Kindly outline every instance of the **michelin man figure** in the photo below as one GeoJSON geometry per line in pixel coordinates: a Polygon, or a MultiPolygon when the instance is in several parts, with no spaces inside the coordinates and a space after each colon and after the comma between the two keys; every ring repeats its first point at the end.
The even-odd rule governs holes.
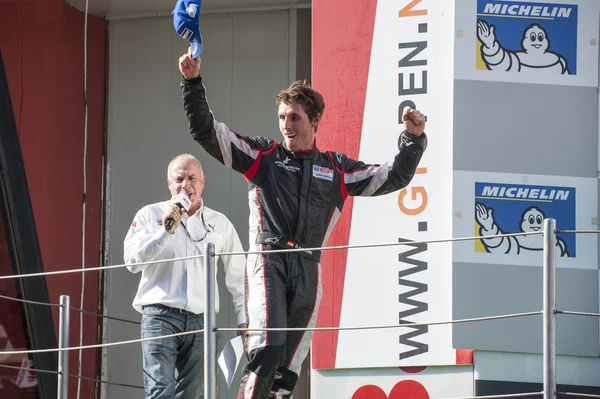
{"type": "Polygon", "coordinates": [[[482,42],[481,51],[481,56],[489,70],[510,71],[532,71],[556,74],[570,74],[567,61],[562,55],[549,50],[550,46],[550,42],[546,30],[541,26],[537,24],[533,24],[526,28],[521,39],[521,45],[522,51],[513,51],[505,49],[498,41],[495,32],[495,27],[480,19],[477,24],[477,37],[482,42]]]}
{"type": "MultiPolygon", "coordinates": [[[[476,203],[475,210],[475,214],[476,220],[480,227],[479,235],[482,236],[480,240],[488,253],[520,254],[523,251],[543,251],[543,241],[539,235],[530,235],[510,237],[489,237],[501,234],[507,234],[498,225],[495,220],[493,214],[493,208],[487,206],[481,203],[476,203]]],[[[534,206],[529,206],[522,214],[520,224],[520,232],[536,232],[542,229],[545,216],[544,212],[540,209],[534,206]]],[[[570,256],[568,250],[566,242],[561,238],[557,236],[557,247],[559,250],[559,256],[564,257],[570,256]]]]}

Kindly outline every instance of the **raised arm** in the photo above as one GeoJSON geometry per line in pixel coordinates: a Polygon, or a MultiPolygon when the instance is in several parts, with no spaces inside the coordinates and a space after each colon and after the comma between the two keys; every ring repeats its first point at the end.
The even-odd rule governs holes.
{"type": "Polygon", "coordinates": [[[200,58],[192,59],[189,53],[180,57],[179,68],[184,78],[181,84],[184,109],[188,120],[191,137],[197,142],[212,156],[224,165],[244,174],[248,179],[252,175],[251,171],[257,168],[264,151],[268,151],[275,145],[275,141],[262,137],[256,137],[252,138],[239,135],[232,131],[223,123],[217,122],[211,110],[206,97],[206,91],[200,75],[200,58]]]}
{"type": "Polygon", "coordinates": [[[349,195],[358,196],[376,196],[390,193],[406,187],[413,178],[421,158],[427,146],[427,137],[424,132],[425,126],[425,118],[419,111],[406,107],[403,113],[403,119],[406,129],[401,135],[399,142],[399,152],[395,157],[392,165],[385,164],[365,164],[364,162],[351,159],[337,153],[335,157],[344,174],[344,182],[349,195]]]}

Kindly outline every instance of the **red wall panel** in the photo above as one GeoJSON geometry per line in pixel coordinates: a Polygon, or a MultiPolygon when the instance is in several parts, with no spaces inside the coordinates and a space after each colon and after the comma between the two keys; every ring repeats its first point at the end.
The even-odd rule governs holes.
{"type": "MultiPolygon", "coordinates": [[[[320,151],[333,150],[341,152],[354,159],[358,158],[363,121],[364,109],[377,1],[357,0],[350,2],[338,0],[313,0],[312,37],[329,39],[313,40],[312,73],[314,87],[323,94],[326,104],[323,118],[316,136],[320,151]]],[[[317,327],[338,327],[340,322],[342,298],[347,254],[346,250],[324,252],[322,262],[323,295],[317,320],[317,327]]],[[[314,368],[333,368],[335,365],[338,337],[337,331],[320,331],[315,334],[313,344],[314,351],[312,360],[314,368]]],[[[346,202],[341,216],[328,241],[327,246],[347,245],[349,239],[353,200],[350,196],[346,202]]]]}
{"type": "MultiPolygon", "coordinates": [[[[15,116],[17,122],[45,270],[50,271],[82,267],[82,221],[84,128],[84,14],[59,0],[3,0],[0,4],[0,47],[4,58],[15,116]]],[[[100,262],[101,220],[102,159],[104,152],[105,104],[105,24],[104,19],[90,16],[88,20],[87,74],[88,127],[87,136],[87,191],[85,245],[85,267],[98,266],[100,262]]],[[[47,281],[51,301],[57,303],[61,294],[71,295],[71,306],[80,307],[82,273],[66,275],[48,276],[47,281]]],[[[84,309],[97,312],[99,308],[99,275],[96,271],[85,274],[85,294],[84,309]]],[[[83,352],[82,372],[84,376],[95,377],[98,372],[98,351],[87,350],[83,352]]],[[[92,316],[84,315],[84,344],[97,344],[99,320],[92,316]]],[[[79,345],[79,314],[74,311],[71,315],[71,346],[79,345]]],[[[95,397],[93,382],[82,381],[81,398],[95,397]]],[[[70,372],[77,373],[77,351],[72,351],[70,358],[70,372]]],[[[75,397],[77,380],[70,381],[70,396],[75,397]]],[[[58,310],[54,309],[56,334],[58,335],[58,310]]]]}

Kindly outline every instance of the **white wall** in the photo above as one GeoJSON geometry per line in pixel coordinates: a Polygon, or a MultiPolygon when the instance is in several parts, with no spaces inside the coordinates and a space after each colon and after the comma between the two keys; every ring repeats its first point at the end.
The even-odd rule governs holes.
{"type": "MultiPolygon", "coordinates": [[[[200,158],[207,179],[203,199],[207,205],[226,214],[236,226],[244,247],[248,248],[248,221],[247,184],[242,176],[232,172],[208,156],[189,136],[181,99],[180,76],[177,65],[178,57],[187,50],[186,42],[174,32],[171,17],[110,21],[108,31],[107,191],[106,265],[123,263],[123,239],[136,211],[144,205],[169,198],[166,182],[166,167],[169,160],[178,153],[189,152],[200,158]]],[[[277,139],[281,136],[277,127],[275,94],[296,78],[296,70],[303,75],[298,78],[310,78],[310,35],[310,10],[290,11],[277,11],[208,15],[200,17],[204,46],[202,72],[210,103],[217,118],[241,134],[253,136],[261,135],[277,139]],[[298,26],[294,21],[294,13],[299,13],[298,26]],[[295,45],[298,35],[300,46],[295,45]]],[[[131,306],[140,278],[124,269],[107,271],[105,282],[105,306],[107,315],[139,321],[141,317],[131,306]]],[[[106,348],[103,358],[103,379],[142,386],[141,353],[139,344],[106,348]]],[[[139,326],[107,320],[104,329],[104,343],[140,338],[139,326]]],[[[235,319],[229,295],[220,275],[222,308],[217,320],[219,326],[235,326],[235,319]]],[[[142,390],[115,386],[104,386],[103,398],[144,398],[142,390]]],[[[296,398],[302,399],[305,382],[300,381],[296,398]]],[[[225,398],[221,381],[219,398],[225,398]]],[[[235,398],[234,387],[227,397],[235,398]]],[[[228,337],[224,333],[221,342],[228,337]]]]}

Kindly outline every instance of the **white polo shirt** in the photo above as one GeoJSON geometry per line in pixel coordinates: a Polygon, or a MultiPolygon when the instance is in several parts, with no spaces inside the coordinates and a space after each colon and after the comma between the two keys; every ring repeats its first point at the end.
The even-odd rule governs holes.
{"type": "MultiPolygon", "coordinates": [[[[174,308],[183,309],[197,314],[204,313],[205,309],[204,297],[205,285],[203,257],[177,261],[166,261],[162,263],[143,265],[144,262],[198,255],[203,254],[205,242],[214,243],[216,253],[227,252],[242,252],[243,248],[234,226],[225,215],[203,205],[193,216],[183,215],[182,221],[172,236],[162,226],[162,216],[170,204],[168,200],[146,206],[137,212],[124,241],[124,260],[126,264],[135,263],[143,263],[126,267],[133,273],[142,272],[138,290],[133,302],[133,307],[141,314],[143,305],[161,304],[174,308]]],[[[244,255],[221,256],[224,268],[226,286],[232,296],[238,324],[246,322],[244,299],[245,291],[244,283],[246,259],[244,255]]],[[[219,291],[215,280],[216,311],[219,311],[219,291]]]]}

